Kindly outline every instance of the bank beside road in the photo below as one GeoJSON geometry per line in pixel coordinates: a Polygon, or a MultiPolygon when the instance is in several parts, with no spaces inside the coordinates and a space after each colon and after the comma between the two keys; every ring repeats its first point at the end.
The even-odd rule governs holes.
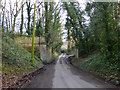
{"type": "Polygon", "coordinates": [[[97,77],[102,79],[106,82],[112,83],[113,84],[118,87],[120,87],[120,74],[119,74],[115,71],[118,69],[113,69],[116,67],[110,67],[109,64],[105,63],[102,59],[101,61],[101,57],[99,53],[94,53],[96,54],[92,54],[87,57],[81,57],[78,59],[74,57],[73,56],[71,60],[70,58],[70,62],[72,65],[80,70],[82,70],[86,72],[90,73],[97,77]]]}

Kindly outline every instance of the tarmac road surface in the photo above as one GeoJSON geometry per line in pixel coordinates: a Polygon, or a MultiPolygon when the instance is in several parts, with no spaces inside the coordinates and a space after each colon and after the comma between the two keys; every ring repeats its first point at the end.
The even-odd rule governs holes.
{"type": "Polygon", "coordinates": [[[88,73],[87,72],[81,71],[77,69],[70,64],[68,60],[68,55],[65,54],[61,54],[60,56],[56,58],[56,63],[51,64],[47,66],[46,65],[46,70],[42,73],[41,73],[31,80],[31,82],[26,84],[25,86],[24,84],[24,88],[112,88],[116,87],[112,85],[88,73]]]}

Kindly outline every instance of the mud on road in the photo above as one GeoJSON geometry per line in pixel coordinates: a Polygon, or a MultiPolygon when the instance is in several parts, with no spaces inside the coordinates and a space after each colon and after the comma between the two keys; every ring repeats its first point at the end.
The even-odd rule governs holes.
{"type": "Polygon", "coordinates": [[[56,60],[52,63],[46,66],[45,69],[47,69],[43,72],[39,74],[28,83],[25,86],[24,84],[24,88],[115,88],[115,86],[107,83],[108,82],[102,81],[104,80],[99,79],[94,76],[83,71],[81,71],[77,69],[70,64],[68,60],[68,55],[64,54],[61,54],[60,56],[56,58],[56,60]]]}

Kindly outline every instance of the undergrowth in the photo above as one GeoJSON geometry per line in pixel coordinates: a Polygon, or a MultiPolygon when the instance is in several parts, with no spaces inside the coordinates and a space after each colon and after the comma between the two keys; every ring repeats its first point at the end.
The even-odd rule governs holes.
{"type": "MultiPolygon", "coordinates": [[[[39,46],[35,46],[34,49],[34,55],[38,57],[39,59],[40,57],[40,55],[39,46]]],[[[31,53],[32,53],[32,48],[31,50],[32,46],[24,46],[25,49],[31,53]]]]}
{"type": "Polygon", "coordinates": [[[72,60],[72,63],[80,68],[80,69],[91,72],[95,74],[100,76],[105,79],[105,80],[114,82],[116,84],[120,84],[120,74],[119,69],[120,71],[120,66],[119,66],[112,64],[108,61],[104,61],[102,57],[103,56],[99,54],[101,53],[96,53],[98,54],[89,55],[88,57],[84,58],[76,59],[72,60]]]}
{"type": "Polygon", "coordinates": [[[18,74],[22,72],[28,73],[29,72],[30,72],[36,68],[41,67],[42,67],[42,64],[39,58],[35,56],[34,59],[34,63],[31,63],[31,53],[26,50],[22,47],[16,43],[15,44],[14,40],[9,37],[5,36],[4,36],[2,40],[2,67],[3,75],[18,74]]]}

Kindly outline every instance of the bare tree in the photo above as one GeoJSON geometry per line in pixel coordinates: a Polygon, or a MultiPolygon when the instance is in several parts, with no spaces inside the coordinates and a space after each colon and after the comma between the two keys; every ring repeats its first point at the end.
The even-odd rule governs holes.
{"type": "Polygon", "coordinates": [[[2,32],[5,32],[4,25],[5,12],[6,0],[4,2],[4,4],[2,8],[3,15],[2,16],[2,32]]]}
{"type": "Polygon", "coordinates": [[[21,20],[20,31],[20,35],[24,34],[23,33],[22,28],[23,30],[23,26],[24,20],[23,11],[24,5],[23,4],[23,0],[22,1],[22,5],[21,16],[21,20]]]}
{"type": "Polygon", "coordinates": [[[12,30],[11,31],[14,38],[14,31],[16,20],[17,17],[20,12],[20,11],[22,8],[24,4],[25,3],[21,3],[20,7],[18,7],[18,0],[16,0],[16,2],[14,4],[14,8],[12,8],[12,5],[11,0],[9,0],[10,8],[10,12],[11,18],[10,16],[11,20],[11,24],[12,30]],[[12,19],[12,17],[13,17],[13,18],[12,19]]]}
{"type": "Polygon", "coordinates": [[[30,23],[31,19],[30,21],[31,17],[31,12],[32,8],[31,1],[30,0],[26,2],[27,6],[27,10],[28,20],[27,27],[27,31],[26,31],[28,34],[29,36],[31,34],[30,27],[30,23]]]}

